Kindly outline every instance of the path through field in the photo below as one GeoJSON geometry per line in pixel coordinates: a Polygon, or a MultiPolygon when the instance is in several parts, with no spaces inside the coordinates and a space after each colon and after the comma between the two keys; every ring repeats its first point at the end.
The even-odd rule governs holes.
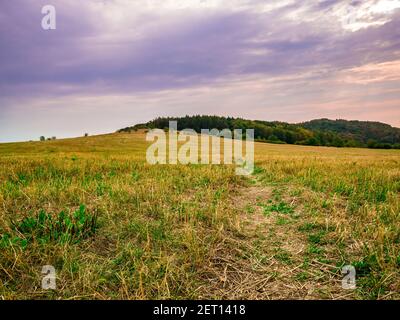
{"type": "Polygon", "coordinates": [[[232,204],[240,211],[241,233],[225,240],[215,252],[215,256],[207,273],[209,285],[203,286],[201,296],[205,298],[239,299],[347,299],[356,298],[355,291],[342,289],[342,276],[339,268],[323,261],[336,260],[334,246],[329,243],[329,232],[324,225],[315,223],[313,219],[305,214],[299,201],[298,197],[280,194],[270,186],[262,186],[259,181],[253,179],[253,185],[243,188],[238,195],[232,198],[232,204]],[[323,245],[323,249],[313,244],[318,243],[323,245]],[[274,200],[280,199],[277,205],[274,200]],[[324,234],[325,239],[321,239],[324,234]]]}

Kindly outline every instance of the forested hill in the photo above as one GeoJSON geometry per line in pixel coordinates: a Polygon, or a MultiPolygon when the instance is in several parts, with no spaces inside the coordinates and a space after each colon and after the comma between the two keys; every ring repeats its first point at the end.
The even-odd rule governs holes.
{"type": "Polygon", "coordinates": [[[166,129],[169,127],[169,122],[174,120],[178,122],[178,130],[189,129],[193,129],[198,132],[202,129],[211,129],[215,128],[219,130],[226,129],[254,129],[256,141],[262,141],[274,143],[279,143],[344,147],[359,147],[382,148],[388,149],[393,148],[400,149],[400,129],[383,123],[375,122],[320,119],[302,123],[294,124],[282,122],[272,122],[256,120],[247,120],[239,118],[212,116],[202,116],[198,115],[175,118],[171,117],[158,118],[147,123],[137,125],[119,130],[119,132],[128,132],[140,129],[149,129],[153,128],[166,129]]]}
{"type": "Polygon", "coordinates": [[[360,141],[366,144],[372,140],[382,143],[388,143],[392,144],[399,143],[400,139],[400,128],[395,128],[387,124],[376,122],[360,121],[354,120],[352,121],[340,120],[319,119],[321,120],[314,120],[300,124],[306,128],[315,131],[329,131],[344,135],[355,140],[360,141]]]}

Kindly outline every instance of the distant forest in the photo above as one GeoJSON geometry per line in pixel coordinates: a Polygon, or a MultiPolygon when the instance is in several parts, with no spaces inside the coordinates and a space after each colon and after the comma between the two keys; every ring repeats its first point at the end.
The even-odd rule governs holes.
{"type": "Polygon", "coordinates": [[[262,142],[319,146],[348,147],[363,147],[385,149],[400,149],[400,129],[380,122],[336,120],[322,119],[314,120],[307,122],[295,124],[274,121],[272,122],[257,120],[247,120],[239,118],[197,115],[196,116],[174,117],[161,117],[144,124],[140,124],[119,130],[118,132],[127,132],[136,131],[139,129],[168,129],[169,125],[169,121],[178,121],[178,130],[189,129],[193,129],[198,133],[203,129],[255,129],[255,140],[262,142]]]}

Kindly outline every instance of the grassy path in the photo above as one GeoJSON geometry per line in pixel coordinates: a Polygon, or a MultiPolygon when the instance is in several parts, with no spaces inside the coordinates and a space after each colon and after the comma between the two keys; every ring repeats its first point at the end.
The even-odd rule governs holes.
{"type": "MultiPolygon", "coordinates": [[[[365,288],[360,287],[355,290],[343,289],[341,269],[350,254],[345,249],[337,245],[339,239],[331,222],[324,217],[308,214],[304,207],[305,198],[295,187],[284,184],[266,184],[256,176],[251,179],[249,186],[244,187],[231,200],[237,209],[241,223],[240,231],[224,241],[217,250],[209,270],[208,279],[210,285],[204,286],[201,298],[244,299],[360,299],[366,296],[365,288]]],[[[394,291],[387,291],[377,299],[398,298],[399,294],[394,291]]]]}
{"type": "Polygon", "coordinates": [[[328,246],[328,232],[324,225],[320,225],[311,221],[300,209],[296,208],[298,197],[283,197],[271,187],[265,187],[254,181],[255,185],[243,188],[238,196],[234,197],[232,201],[240,212],[241,230],[238,234],[222,243],[213,260],[212,273],[210,278],[211,288],[207,286],[203,297],[207,298],[240,299],[333,299],[354,298],[355,293],[341,289],[341,279],[337,268],[329,264],[326,259],[330,254],[328,246]]]}

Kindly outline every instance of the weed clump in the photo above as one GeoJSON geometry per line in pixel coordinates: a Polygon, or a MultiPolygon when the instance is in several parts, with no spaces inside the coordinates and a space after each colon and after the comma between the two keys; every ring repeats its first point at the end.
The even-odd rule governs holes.
{"type": "Polygon", "coordinates": [[[62,211],[57,215],[50,214],[41,209],[37,215],[26,217],[20,221],[11,223],[11,232],[6,232],[0,235],[0,248],[6,248],[10,246],[17,245],[25,249],[29,243],[34,242],[41,244],[45,244],[50,242],[67,243],[77,243],[95,234],[97,227],[97,215],[89,213],[83,204],[75,211],[62,211]]]}

